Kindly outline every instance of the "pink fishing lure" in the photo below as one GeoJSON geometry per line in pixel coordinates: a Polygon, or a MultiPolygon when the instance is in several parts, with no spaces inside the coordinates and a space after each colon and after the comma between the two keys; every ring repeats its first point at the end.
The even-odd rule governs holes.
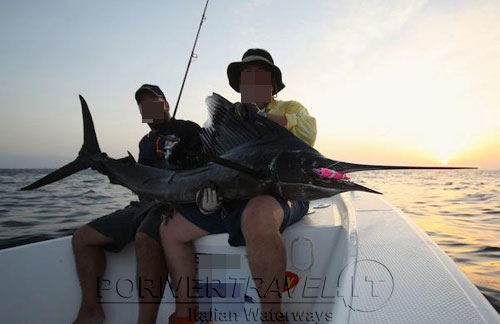
{"type": "Polygon", "coordinates": [[[313,170],[315,174],[323,178],[325,178],[337,180],[349,180],[350,178],[346,175],[340,172],[326,168],[316,168],[313,170]]]}

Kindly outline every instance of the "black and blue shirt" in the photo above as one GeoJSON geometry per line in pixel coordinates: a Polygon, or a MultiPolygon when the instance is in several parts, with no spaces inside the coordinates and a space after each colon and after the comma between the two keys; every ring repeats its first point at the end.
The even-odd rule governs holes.
{"type": "Polygon", "coordinates": [[[200,136],[201,128],[198,124],[190,121],[178,120],[172,118],[160,129],[151,131],[140,140],[139,147],[139,156],[138,163],[158,168],[177,169],[189,169],[198,167],[203,163],[201,157],[196,155],[196,151],[201,153],[202,145],[200,136]]]}

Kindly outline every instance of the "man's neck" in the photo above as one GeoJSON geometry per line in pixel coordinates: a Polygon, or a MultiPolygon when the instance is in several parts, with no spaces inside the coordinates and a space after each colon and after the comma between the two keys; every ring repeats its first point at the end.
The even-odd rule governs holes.
{"type": "Polygon", "coordinates": [[[169,121],[170,123],[171,118],[167,119],[163,123],[159,124],[148,124],[151,129],[151,131],[155,132],[163,130],[168,127],[169,121]]]}
{"type": "Polygon", "coordinates": [[[265,109],[267,105],[268,105],[274,101],[274,99],[272,96],[271,99],[269,102],[265,103],[257,103],[258,108],[262,110],[263,109],[265,109]]]}

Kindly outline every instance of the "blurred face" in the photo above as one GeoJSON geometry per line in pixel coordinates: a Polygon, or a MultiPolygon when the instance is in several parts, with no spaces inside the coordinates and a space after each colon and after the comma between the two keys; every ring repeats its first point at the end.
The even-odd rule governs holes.
{"type": "Polygon", "coordinates": [[[158,125],[162,125],[170,119],[169,110],[169,104],[165,99],[157,97],[151,94],[145,94],[141,96],[140,101],[138,105],[142,116],[142,122],[147,123],[152,127],[158,125]]]}
{"type": "Polygon", "coordinates": [[[272,97],[272,76],[271,69],[264,63],[256,61],[258,62],[253,62],[243,65],[240,77],[240,84],[241,102],[254,103],[261,105],[269,103],[272,97]]]}

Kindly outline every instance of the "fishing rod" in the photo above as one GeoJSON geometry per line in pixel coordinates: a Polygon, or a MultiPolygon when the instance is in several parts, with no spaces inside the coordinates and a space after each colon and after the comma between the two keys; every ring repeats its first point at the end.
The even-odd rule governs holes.
{"type": "Polygon", "coordinates": [[[200,22],[199,26],[194,43],[188,62],[188,63],[182,83],[175,107],[174,112],[172,117],[175,118],[175,117],[178,107],[183,90],[188,73],[191,64],[194,58],[198,57],[197,56],[194,52],[195,50],[199,34],[203,23],[206,18],[205,14],[206,12],[209,0],[207,0],[204,9],[200,22]]]}

